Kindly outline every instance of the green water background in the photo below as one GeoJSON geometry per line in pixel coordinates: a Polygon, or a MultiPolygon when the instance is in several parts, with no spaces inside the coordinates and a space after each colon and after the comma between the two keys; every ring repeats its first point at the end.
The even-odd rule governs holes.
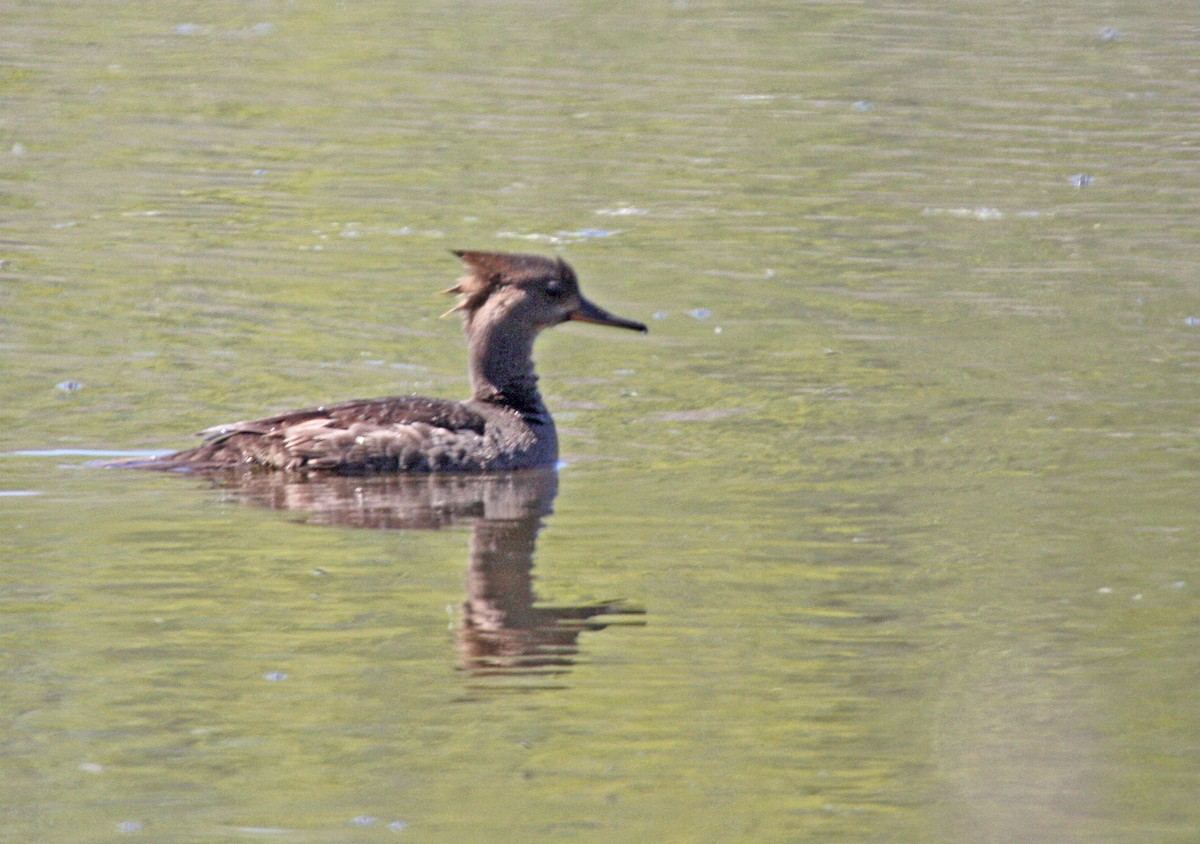
{"type": "Polygon", "coordinates": [[[0,841],[314,841],[1194,841],[1200,825],[1198,522],[1200,495],[1200,84],[1192,3],[524,3],[17,3],[0,24],[0,514],[0,841]],[[597,303],[652,326],[648,338],[570,325],[539,341],[538,365],[568,461],[534,561],[537,593],[554,602],[623,599],[646,609],[646,625],[583,633],[577,665],[551,683],[474,678],[457,669],[454,641],[468,534],[307,526],[288,514],[246,507],[193,479],[98,471],[78,451],[176,448],[209,424],[332,400],[412,391],[455,397],[466,393],[462,341],[437,292],[455,278],[454,247],[562,253],[597,303]]]}

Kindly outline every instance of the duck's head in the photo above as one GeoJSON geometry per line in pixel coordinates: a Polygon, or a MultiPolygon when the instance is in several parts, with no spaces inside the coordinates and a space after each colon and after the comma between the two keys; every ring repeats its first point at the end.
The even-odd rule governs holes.
{"type": "Polygon", "coordinates": [[[463,311],[467,332],[502,323],[515,331],[524,330],[535,334],[540,330],[572,320],[647,332],[645,324],[616,316],[593,304],[582,296],[575,273],[565,261],[536,255],[464,251],[455,251],[469,270],[455,285],[443,292],[460,295],[460,300],[451,311],[463,311]]]}

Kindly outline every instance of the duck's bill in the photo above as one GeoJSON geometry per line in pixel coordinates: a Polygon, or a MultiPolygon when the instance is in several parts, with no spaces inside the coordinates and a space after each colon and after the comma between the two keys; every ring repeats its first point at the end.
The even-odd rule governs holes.
{"type": "Polygon", "coordinates": [[[580,306],[567,314],[567,320],[584,322],[633,330],[645,333],[649,330],[643,323],[616,316],[610,313],[586,300],[581,300],[580,306]]]}

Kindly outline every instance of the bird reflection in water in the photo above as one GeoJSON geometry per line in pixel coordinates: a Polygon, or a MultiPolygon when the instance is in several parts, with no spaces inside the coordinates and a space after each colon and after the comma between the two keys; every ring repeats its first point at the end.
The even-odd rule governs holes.
{"type": "Polygon", "coordinates": [[[463,616],[457,635],[462,668],[475,676],[542,676],[566,672],[575,663],[581,631],[602,629],[614,623],[641,624],[643,611],[620,601],[554,606],[536,604],[532,575],[535,546],[544,518],[550,515],[557,490],[557,471],[550,469],[479,475],[459,474],[389,475],[358,476],[269,472],[204,473],[232,498],[255,505],[306,513],[308,523],[375,529],[433,530],[469,524],[472,529],[463,616]]]}

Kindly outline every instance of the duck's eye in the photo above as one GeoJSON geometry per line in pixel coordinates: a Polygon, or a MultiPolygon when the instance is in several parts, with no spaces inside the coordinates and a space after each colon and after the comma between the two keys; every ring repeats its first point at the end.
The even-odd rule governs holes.
{"type": "Polygon", "coordinates": [[[545,289],[547,296],[554,299],[560,298],[566,294],[566,288],[560,279],[555,279],[547,282],[545,289]]]}

